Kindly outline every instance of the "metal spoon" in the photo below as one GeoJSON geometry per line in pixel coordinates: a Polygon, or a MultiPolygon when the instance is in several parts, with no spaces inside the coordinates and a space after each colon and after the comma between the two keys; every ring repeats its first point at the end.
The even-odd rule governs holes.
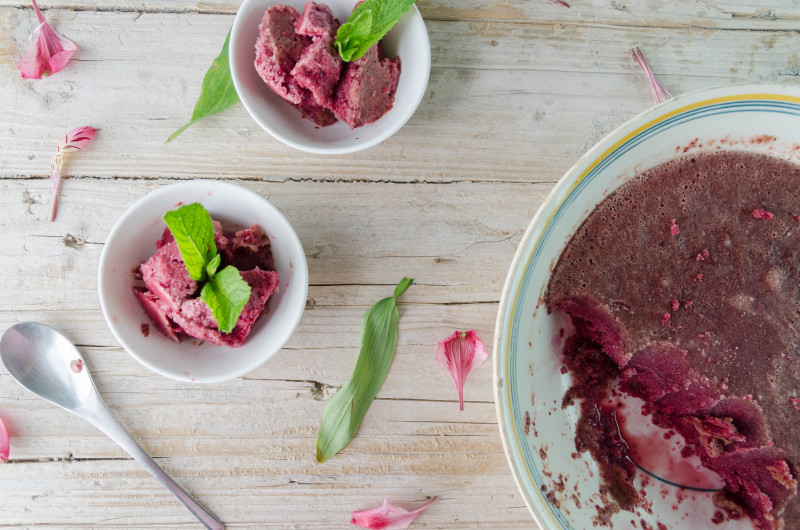
{"type": "Polygon", "coordinates": [[[98,393],[81,355],[69,340],[51,327],[35,322],[23,322],[10,327],[0,339],[0,359],[15,380],[24,388],[50,402],[87,420],[108,436],[143,466],[164,485],[209,529],[223,529],[224,525],[195,501],[172,480],[146,453],[135,441],[108,409],[98,393]]]}

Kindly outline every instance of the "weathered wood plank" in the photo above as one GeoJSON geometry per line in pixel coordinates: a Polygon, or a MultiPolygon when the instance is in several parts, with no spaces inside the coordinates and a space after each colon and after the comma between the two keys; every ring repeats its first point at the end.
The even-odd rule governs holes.
{"type": "MultiPolygon", "coordinates": [[[[550,187],[544,184],[459,183],[455,184],[297,183],[275,183],[249,181],[241,184],[269,198],[289,219],[301,239],[308,258],[311,285],[323,288],[310,294],[315,304],[368,306],[387,294],[385,289],[365,287],[394,285],[403,275],[416,278],[419,284],[404,297],[404,301],[426,303],[497,302],[518,239],[550,187]],[[323,286],[355,286],[345,291],[323,286]]],[[[0,261],[0,289],[26,291],[26,308],[51,311],[91,310],[98,307],[94,274],[105,238],[118,217],[137,199],[166,182],[68,178],[64,184],[57,223],[47,223],[51,190],[49,180],[0,180],[0,245],[8,259],[0,261]]],[[[1,309],[18,308],[16,300],[0,300],[1,309]]]]}
{"type": "MultiPolygon", "coordinates": [[[[268,459],[197,456],[159,461],[187,490],[225,522],[228,528],[259,527],[284,528],[354,528],[349,523],[351,510],[378,506],[385,497],[410,508],[425,502],[432,492],[438,493],[440,501],[418,518],[414,528],[530,528],[531,523],[527,511],[517,494],[502,485],[508,478],[483,469],[480,462],[476,462],[470,476],[396,472],[392,462],[369,468],[370,474],[333,476],[323,469],[315,477],[291,472],[277,473],[268,459]]],[[[105,528],[133,527],[198,526],[190,514],[133,461],[72,461],[5,465],[0,491],[4,498],[3,523],[11,525],[50,524],[61,527],[94,525],[105,528]]],[[[491,466],[506,466],[500,453],[491,466]]]]}
{"type": "Polygon", "coordinates": [[[628,54],[631,47],[640,44],[665,87],[676,93],[722,84],[793,79],[798,70],[797,48],[800,38],[796,32],[706,30],[695,28],[655,31],[650,29],[541,23],[430,22],[434,66],[428,92],[418,111],[400,132],[380,146],[347,157],[323,157],[292,151],[259,129],[240,106],[198,124],[166,147],[161,142],[190,115],[205,68],[218,49],[232,17],[221,15],[57,11],[60,29],[79,43],[81,50],[68,68],[47,80],[23,81],[13,65],[24,47],[30,25],[28,11],[0,7],[0,23],[14,30],[0,35],[0,49],[5,51],[0,80],[9,95],[0,100],[0,131],[5,141],[0,177],[44,176],[58,140],[69,127],[87,124],[102,128],[93,146],[70,161],[69,174],[134,178],[178,178],[211,177],[271,180],[441,182],[461,181],[554,182],[587,148],[618,125],[650,105],[646,80],[628,54]]]}
{"type": "MultiPolygon", "coordinates": [[[[467,20],[528,21],[654,27],[666,28],[709,27],[725,29],[778,29],[793,30],[800,27],[800,8],[790,0],[774,0],[768,3],[737,0],[698,1],[694,0],[677,0],[669,3],[658,0],[641,0],[634,2],[595,0],[569,0],[570,9],[551,4],[545,0],[504,0],[493,2],[470,0],[455,2],[447,0],[419,0],[417,4],[426,20],[467,20]]],[[[235,14],[241,2],[237,0],[216,0],[211,2],[168,0],[151,0],[144,5],[132,0],[122,0],[93,2],[86,0],[52,0],[39,5],[44,9],[70,9],[78,11],[117,11],[143,13],[174,13],[235,14]]],[[[19,0],[0,0],[0,6],[30,8],[30,3],[19,0]]]]}
{"type": "MultiPolygon", "coordinates": [[[[518,236],[547,190],[547,185],[480,183],[436,184],[244,182],[245,186],[269,197],[292,221],[308,252],[312,284],[309,308],[289,345],[268,363],[243,378],[217,385],[187,385],[153,375],[118,347],[103,322],[96,296],[94,271],[110,225],[134,200],[167,181],[78,178],[66,181],[57,223],[48,223],[49,182],[43,179],[0,180],[0,243],[5,259],[0,262],[0,292],[24,293],[24,298],[0,298],[0,330],[20,320],[43,320],[61,329],[80,346],[101,393],[125,426],[189,490],[232,527],[259,525],[289,528],[320,524],[332,528],[346,527],[350,510],[378,505],[384,497],[411,504],[439,494],[444,510],[420,519],[420,527],[460,527],[478,524],[491,528],[527,527],[531,522],[509,473],[497,431],[489,363],[471,375],[466,388],[466,411],[460,412],[451,380],[434,361],[436,342],[456,329],[475,328],[490,345],[499,291],[518,236]],[[393,284],[404,274],[416,275],[417,283],[402,299],[400,342],[390,374],[355,441],[323,466],[314,463],[315,434],[326,401],[349,376],[357,356],[360,318],[367,307],[390,292],[393,284]],[[488,507],[479,513],[468,507],[480,503],[488,507]]],[[[0,524],[33,524],[121,526],[192,524],[192,519],[161,487],[97,430],[20,389],[7,374],[0,374],[0,412],[12,436],[12,462],[2,467],[1,495],[6,501],[0,524]]]]}

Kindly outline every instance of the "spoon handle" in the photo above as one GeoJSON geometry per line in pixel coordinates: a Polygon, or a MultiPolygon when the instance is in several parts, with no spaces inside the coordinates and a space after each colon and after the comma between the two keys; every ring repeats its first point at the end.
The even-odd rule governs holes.
{"type": "Polygon", "coordinates": [[[96,400],[91,400],[79,410],[73,410],[89,421],[120,446],[176,496],[205,527],[212,530],[223,530],[225,525],[205,509],[190,496],[168,475],[154,461],[137,443],[106,406],[98,395],[96,400]]]}

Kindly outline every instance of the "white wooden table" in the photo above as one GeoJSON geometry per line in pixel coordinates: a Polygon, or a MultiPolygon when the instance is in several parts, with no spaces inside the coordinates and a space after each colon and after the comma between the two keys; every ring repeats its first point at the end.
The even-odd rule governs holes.
{"type": "MultiPolygon", "coordinates": [[[[239,1],[129,0],[42,0],[48,20],[80,48],[66,69],[49,79],[23,81],[15,68],[35,20],[25,0],[0,1],[0,331],[21,320],[40,320],[61,330],[79,346],[107,404],[167,472],[230,527],[349,528],[350,511],[378,506],[384,498],[410,508],[437,494],[441,500],[418,518],[415,528],[522,528],[534,525],[507,466],[496,422],[490,361],[471,375],[465,390],[465,410],[460,413],[451,380],[434,361],[436,342],[456,330],[475,328],[488,346],[492,344],[495,313],[507,270],[523,230],[553,183],[586,149],[618,125],[651,105],[646,79],[629,55],[639,45],[664,86],[675,94],[701,88],[752,81],[796,83],[800,70],[800,5],[791,0],[570,0],[569,10],[542,0],[419,0],[431,39],[433,63],[427,95],[411,121],[386,143],[353,156],[325,157],[294,152],[260,130],[239,105],[190,129],[167,147],[162,141],[190,116],[206,67],[218,53],[239,1]],[[136,199],[168,182],[197,178],[229,179],[263,194],[284,212],[297,231],[307,253],[311,281],[307,309],[297,332],[279,355],[249,375],[223,384],[189,386],[153,374],[126,354],[112,337],[102,317],[96,290],[96,271],[102,246],[113,223],[136,199]],[[417,281],[401,300],[399,345],[389,376],[355,440],[340,454],[321,466],[314,461],[315,438],[325,401],[350,375],[357,355],[361,314],[406,275],[417,281]],[[94,143],[69,162],[57,223],[48,223],[50,184],[46,174],[57,143],[66,131],[84,124],[102,129],[94,143]]],[[[198,526],[193,517],[135,462],[91,426],[25,392],[0,369],[0,415],[11,432],[11,461],[0,466],[0,526],[154,527],[198,526]]]]}

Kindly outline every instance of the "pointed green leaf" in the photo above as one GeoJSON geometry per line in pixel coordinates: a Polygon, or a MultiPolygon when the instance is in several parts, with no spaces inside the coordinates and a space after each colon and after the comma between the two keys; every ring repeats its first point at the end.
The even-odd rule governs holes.
{"type": "Polygon", "coordinates": [[[200,297],[210,308],[220,330],[225,333],[230,333],[238,320],[244,307],[250,298],[251,288],[235,267],[229,265],[220,271],[207,282],[203,286],[200,297]]]}
{"type": "Polygon", "coordinates": [[[206,267],[207,273],[209,278],[213,277],[216,273],[221,263],[221,255],[217,253],[210,261],[206,267]]]}
{"type": "Polygon", "coordinates": [[[398,314],[396,300],[414,281],[404,277],[395,290],[394,296],[381,300],[366,312],[362,319],[360,353],[351,378],[333,397],[325,407],[317,440],[317,461],[324,462],[345,447],[356,433],[367,411],[384,382],[393,358],[397,342],[398,332],[398,314]]]}
{"type": "Polygon", "coordinates": [[[165,143],[169,143],[190,126],[204,118],[220,112],[232,106],[239,101],[238,95],[235,90],[230,72],[228,47],[229,49],[230,31],[229,31],[220,54],[214,59],[203,80],[200,97],[196,103],[190,122],[181,127],[168,138],[165,143]]]}
{"type": "Polygon", "coordinates": [[[192,203],[166,213],[163,218],[174,238],[185,263],[188,272],[192,279],[199,281],[206,279],[207,275],[206,266],[217,252],[216,246],[214,242],[214,230],[213,223],[206,209],[200,203],[192,203]]]}

